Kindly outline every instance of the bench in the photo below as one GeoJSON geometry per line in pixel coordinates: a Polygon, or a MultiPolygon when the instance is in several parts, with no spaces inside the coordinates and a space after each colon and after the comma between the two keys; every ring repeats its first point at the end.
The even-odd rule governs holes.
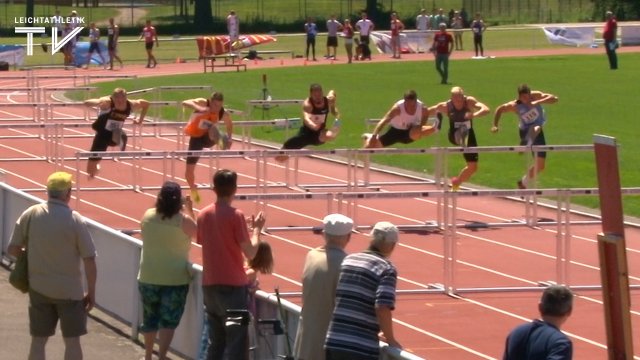
{"type": "Polygon", "coordinates": [[[215,72],[216,62],[218,60],[224,60],[224,65],[218,63],[217,67],[235,67],[238,73],[242,67],[245,72],[247,69],[246,64],[240,63],[238,54],[222,54],[220,55],[208,55],[203,57],[203,67],[204,73],[207,73],[207,69],[210,68],[211,72],[215,72]]]}
{"type": "MultiPolygon", "coordinates": [[[[259,50],[261,51],[255,50],[258,56],[265,55],[271,55],[286,54],[290,54],[291,58],[294,59],[295,55],[293,51],[289,50],[259,50]]],[[[241,55],[245,56],[249,54],[249,50],[243,50],[242,52],[241,50],[241,55]]]]}

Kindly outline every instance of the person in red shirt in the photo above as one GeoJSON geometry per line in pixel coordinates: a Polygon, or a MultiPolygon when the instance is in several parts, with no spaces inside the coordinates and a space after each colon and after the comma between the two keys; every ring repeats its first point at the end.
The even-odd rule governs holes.
{"type": "Polygon", "coordinates": [[[400,19],[398,19],[396,12],[392,12],[391,15],[390,27],[391,31],[391,46],[393,54],[392,58],[400,59],[401,55],[400,38],[400,34],[404,29],[404,25],[400,19]]]}
{"type": "Polygon", "coordinates": [[[248,311],[248,296],[247,277],[244,267],[245,258],[249,260],[254,258],[259,248],[260,234],[265,224],[265,218],[262,212],[250,218],[250,228],[242,211],[232,206],[237,189],[237,172],[225,169],[221,169],[216,172],[213,178],[213,189],[216,194],[216,201],[203,209],[197,217],[197,243],[202,245],[203,269],[202,277],[203,297],[210,331],[207,352],[207,359],[221,359],[226,356],[230,359],[246,359],[249,349],[247,328],[239,324],[227,315],[227,310],[248,311]]]}
{"type": "Polygon", "coordinates": [[[618,48],[617,37],[617,22],[615,17],[611,11],[607,11],[605,17],[606,17],[606,21],[603,32],[603,37],[605,48],[609,63],[610,69],[614,70],[618,68],[616,49],[618,48]]]}
{"type": "Polygon", "coordinates": [[[432,47],[435,57],[435,65],[437,70],[441,77],[441,84],[448,84],[448,72],[449,56],[453,50],[454,42],[452,35],[446,31],[446,23],[439,23],[439,32],[434,35],[434,39],[432,47]]]}
{"type": "Polygon", "coordinates": [[[147,68],[156,67],[157,62],[152,50],[153,49],[154,41],[157,48],[159,45],[159,43],[155,27],[152,26],[150,20],[146,20],[146,25],[143,29],[139,39],[144,39],[145,43],[145,47],[147,54],[147,68]]]}

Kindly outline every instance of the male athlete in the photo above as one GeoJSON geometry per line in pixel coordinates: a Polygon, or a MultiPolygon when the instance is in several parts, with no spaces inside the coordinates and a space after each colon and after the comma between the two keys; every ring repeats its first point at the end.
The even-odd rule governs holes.
{"type": "Polygon", "coordinates": [[[372,133],[366,133],[362,136],[365,141],[364,148],[374,148],[387,147],[399,142],[400,143],[407,144],[416,141],[422,137],[430,135],[438,131],[439,121],[432,125],[427,125],[429,114],[429,109],[418,99],[417,94],[414,90],[408,90],[404,95],[402,100],[397,101],[377,124],[372,133]],[[379,135],[388,123],[390,126],[386,133],[379,135]]]}
{"type": "MultiPolygon", "coordinates": [[[[339,112],[336,106],[336,93],[331,89],[325,97],[321,85],[313,83],[310,87],[310,96],[303,102],[303,123],[297,134],[286,141],[283,145],[282,149],[301,149],[309,145],[321,145],[336,138],[340,129],[339,112]],[[327,119],[329,113],[333,114],[335,118],[331,129],[326,129],[327,119]]],[[[288,156],[277,156],[276,161],[287,161],[288,156]]]]}
{"type": "MultiPolygon", "coordinates": [[[[518,99],[506,103],[501,105],[496,109],[493,124],[491,131],[495,133],[499,130],[498,125],[501,115],[505,112],[512,112],[517,114],[519,121],[519,125],[520,145],[546,145],[546,142],[543,130],[543,126],[546,120],[544,110],[541,105],[544,104],[553,104],[558,101],[558,97],[554,95],[537,91],[532,91],[527,84],[523,84],[518,87],[518,99]]],[[[545,166],[546,152],[536,152],[536,166],[531,166],[526,174],[517,183],[518,188],[522,189],[526,189],[530,179],[534,179],[538,173],[544,170],[545,166]]]]}
{"type": "MultiPolygon", "coordinates": [[[[115,88],[111,96],[105,96],[100,98],[84,100],[84,105],[91,107],[98,107],[100,113],[97,119],[91,126],[96,132],[90,151],[93,152],[99,152],[106,151],[109,146],[119,146],[121,151],[125,150],[127,142],[127,136],[123,130],[124,121],[133,111],[140,110],[140,115],[137,120],[133,120],[135,124],[141,124],[145,117],[149,107],[149,102],[143,99],[133,100],[128,100],[126,90],[122,88],[115,88]]],[[[89,157],[87,164],[87,172],[90,179],[95,177],[99,170],[99,163],[102,157],[89,157]]]]}
{"type": "MultiPolygon", "coordinates": [[[[477,142],[473,126],[473,119],[488,114],[490,110],[488,106],[471,96],[465,96],[464,91],[461,87],[455,87],[451,88],[451,95],[448,101],[441,102],[429,108],[429,112],[444,113],[448,115],[450,127],[449,126],[448,139],[452,144],[465,147],[477,147],[477,142]]],[[[462,153],[466,162],[466,166],[460,171],[459,175],[451,178],[451,182],[452,190],[457,191],[462,183],[466,181],[477,171],[478,153],[462,153]]]]}
{"type": "MultiPolygon", "coordinates": [[[[188,151],[200,151],[206,148],[210,148],[217,144],[219,150],[225,150],[230,148],[232,140],[233,126],[229,112],[224,109],[224,98],[222,92],[213,92],[209,99],[201,98],[190,99],[182,102],[182,106],[194,110],[183,132],[190,137],[188,151]],[[226,134],[221,135],[216,125],[221,121],[225,122],[226,134]]],[[[186,160],[187,164],[185,174],[186,180],[191,190],[191,197],[195,203],[200,202],[200,198],[195,181],[195,168],[200,156],[188,156],[186,160]]]]}

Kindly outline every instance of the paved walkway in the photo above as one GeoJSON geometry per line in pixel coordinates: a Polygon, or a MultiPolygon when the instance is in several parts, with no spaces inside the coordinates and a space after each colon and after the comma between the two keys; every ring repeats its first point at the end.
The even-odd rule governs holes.
{"type": "MultiPolygon", "coordinates": [[[[8,282],[9,271],[5,267],[0,267],[0,359],[27,359],[30,345],[30,337],[28,327],[28,296],[14,289],[8,282]]],[[[130,359],[140,359],[144,357],[144,350],[141,343],[131,341],[129,337],[130,329],[99,311],[95,309],[91,311],[88,323],[88,334],[81,338],[85,359],[97,360],[130,359]]],[[[55,336],[50,339],[47,348],[48,359],[63,359],[64,353],[64,346],[60,332],[58,328],[55,336]]]]}

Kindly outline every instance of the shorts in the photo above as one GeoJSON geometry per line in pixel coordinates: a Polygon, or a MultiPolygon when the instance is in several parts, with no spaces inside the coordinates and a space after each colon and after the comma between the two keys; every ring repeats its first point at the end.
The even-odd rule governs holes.
{"type": "Polygon", "coordinates": [[[411,128],[405,130],[399,129],[392,127],[391,126],[386,133],[379,137],[379,140],[383,147],[387,147],[394,144],[399,142],[404,144],[408,144],[414,141],[410,136],[410,132],[411,128]]]}
{"type": "MultiPolygon", "coordinates": [[[[534,140],[532,145],[546,145],[546,141],[543,130],[541,130],[537,137],[534,140]]],[[[527,141],[526,139],[528,132],[528,128],[524,128],[526,129],[519,129],[520,143],[520,145],[526,145],[527,141]]],[[[546,152],[543,151],[535,153],[536,157],[542,158],[546,158],[546,152]]]]}
{"type": "MultiPolygon", "coordinates": [[[[467,147],[478,147],[476,136],[475,138],[475,133],[473,128],[468,129],[467,142],[467,147]]],[[[478,162],[479,157],[478,153],[463,153],[463,156],[466,162],[478,162]]],[[[457,145],[455,141],[455,136],[454,134],[456,130],[452,125],[449,130],[448,134],[448,138],[451,144],[457,145]]]]}
{"type": "Polygon", "coordinates": [[[327,39],[326,46],[329,47],[337,47],[338,45],[338,41],[337,36],[328,36],[327,39]]]}
{"type": "Polygon", "coordinates": [[[33,290],[29,290],[29,306],[30,334],[35,337],[49,337],[54,335],[58,320],[60,320],[60,325],[63,337],[68,338],[78,337],[87,333],[87,312],[85,308],[83,300],[56,299],[50,298],[33,290]]]}
{"type": "Polygon", "coordinates": [[[178,285],[174,286],[160,285],[155,285],[139,282],[138,286],[141,296],[141,300],[143,308],[143,320],[139,330],[144,333],[157,331],[159,329],[176,329],[184,311],[189,285],[178,285]]]}
{"type": "Polygon", "coordinates": [[[145,49],[147,50],[151,50],[153,47],[154,43],[152,42],[145,42],[145,49]]]}
{"type": "Polygon", "coordinates": [[[89,53],[96,52],[99,54],[101,53],[98,42],[91,42],[90,45],[89,49],[89,53]]]}
{"type": "Polygon", "coordinates": [[[312,130],[305,126],[301,127],[296,135],[286,141],[281,149],[301,149],[309,145],[316,145],[314,146],[325,144],[320,139],[320,135],[325,128],[326,124],[324,124],[317,130],[312,130]]]}
{"type": "Polygon", "coordinates": [[[107,49],[112,52],[115,52],[117,48],[117,43],[113,42],[109,41],[111,42],[108,42],[107,49]]]}
{"type": "MultiPolygon", "coordinates": [[[[211,139],[208,134],[208,133],[200,137],[190,137],[188,147],[188,151],[200,151],[206,148],[212,148],[215,144],[211,139]]],[[[186,160],[187,164],[195,164],[199,161],[199,156],[187,156],[186,160]]]]}

